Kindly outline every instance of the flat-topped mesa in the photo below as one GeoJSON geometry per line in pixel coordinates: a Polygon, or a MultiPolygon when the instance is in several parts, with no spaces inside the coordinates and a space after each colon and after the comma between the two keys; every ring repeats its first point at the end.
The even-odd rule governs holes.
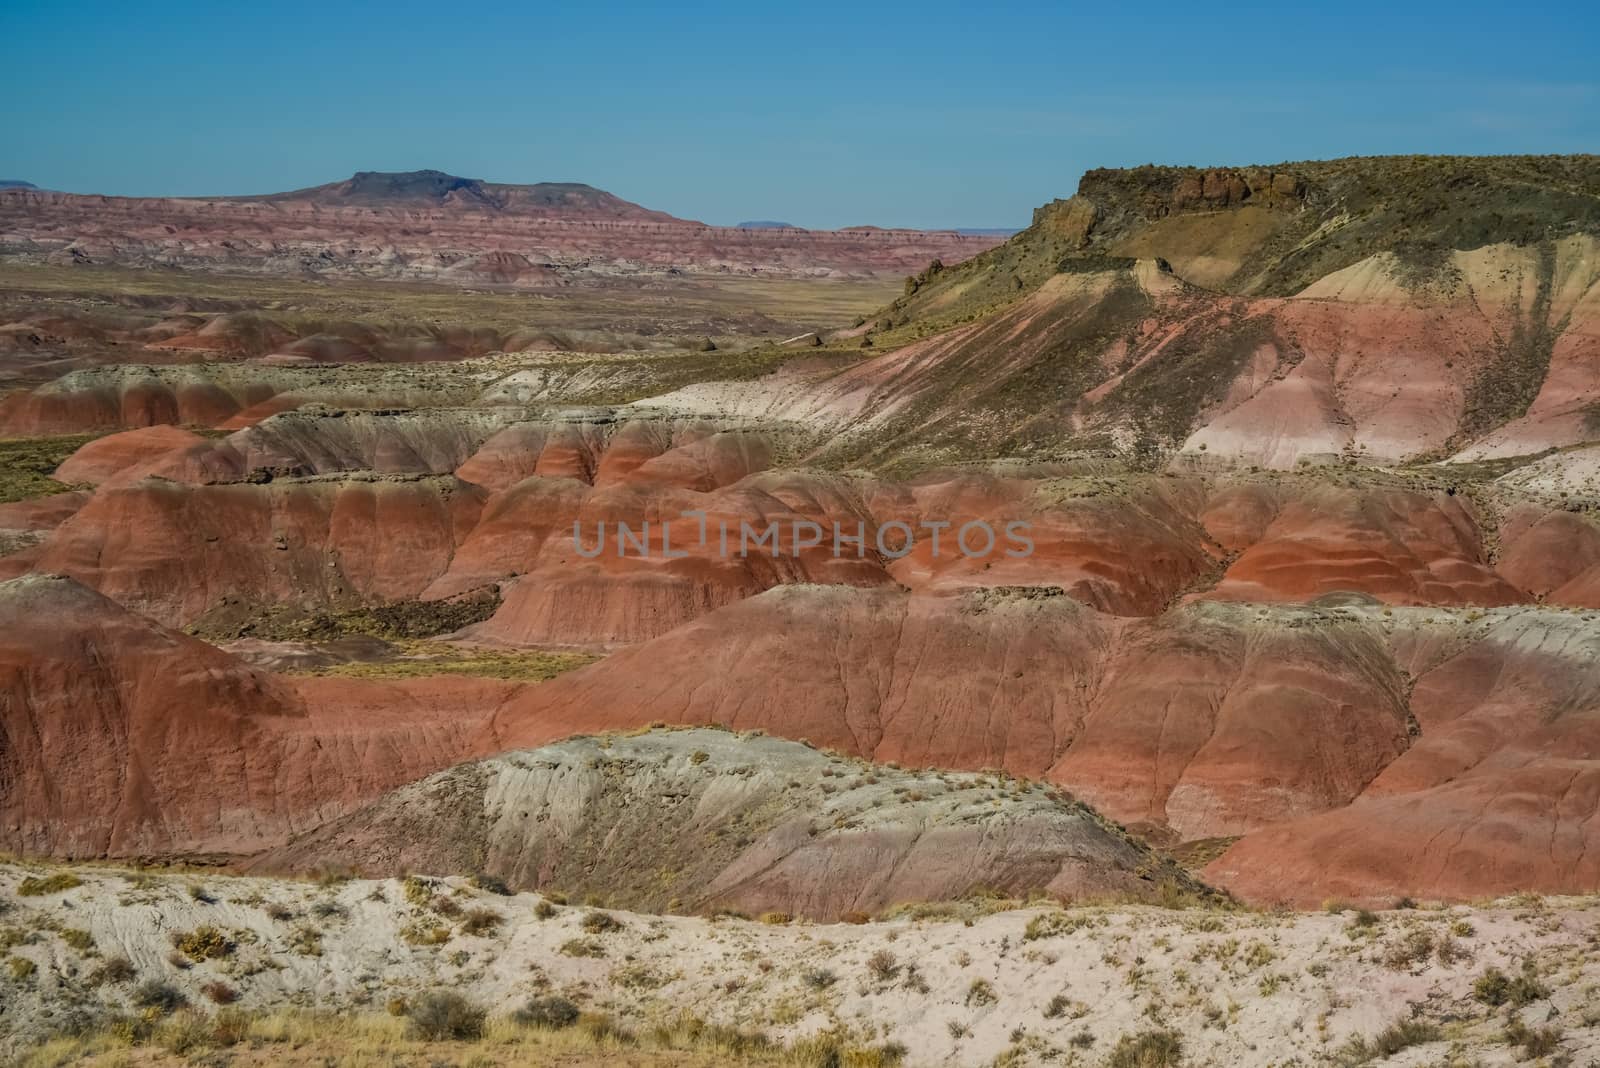
{"type": "MultiPolygon", "coordinates": [[[[1401,244],[1467,249],[1502,240],[1526,242],[1594,228],[1600,218],[1592,203],[1600,189],[1600,156],[1390,156],[1239,166],[1188,167],[1150,164],[1129,168],[1097,168],[1083,174],[1074,197],[1044,205],[1035,211],[1034,228],[1079,248],[1124,239],[1143,225],[1178,216],[1261,207],[1285,214],[1310,209],[1303,226],[1293,226],[1297,243],[1336,216],[1353,225],[1344,243],[1370,251],[1401,244]]],[[[1229,245],[1224,230],[1214,228],[1199,236],[1208,244],[1229,245]]],[[[1281,220],[1265,228],[1278,229],[1288,224],[1281,220]]]]}
{"type": "Polygon", "coordinates": [[[421,206],[455,211],[605,218],[664,223],[686,222],[664,212],[653,211],[587,184],[572,182],[545,182],[530,184],[494,183],[431,169],[402,172],[358,171],[347,180],[256,198],[221,198],[289,203],[303,202],[334,207],[351,206],[411,209],[421,206]]]}

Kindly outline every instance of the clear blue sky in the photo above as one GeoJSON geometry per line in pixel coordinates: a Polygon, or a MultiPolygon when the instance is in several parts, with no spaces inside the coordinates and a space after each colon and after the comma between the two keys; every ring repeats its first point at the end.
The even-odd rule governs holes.
{"type": "Polygon", "coordinates": [[[1036,204],[1071,193],[1082,170],[1099,165],[1266,162],[1357,154],[1600,151],[1600,19],[1594,3],[1199,3],[919,4],[792,2],[614,4],[488,3],[81,3],[0,0],[1,176],[75,192],[196,195],[279,191],[339,179],[356,170],[434,168],[497,181],[581,180],[670,213],[717,223],[772,217],[805,225],[1022,226],[1036,204]]]}

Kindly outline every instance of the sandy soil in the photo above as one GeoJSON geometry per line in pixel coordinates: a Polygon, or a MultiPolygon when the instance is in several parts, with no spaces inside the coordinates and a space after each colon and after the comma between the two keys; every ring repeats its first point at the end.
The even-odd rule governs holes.
{"type": "Polygon", "coordinates": [[[1429,1026],[1390,1063],[1514,1063],[1524,1052],[1506,1040],[1507,1020],[1553,1030],[1555,1055],[1586,1065],[1600,1050],[1600,899],[1517,899],[1471,909],[1295,913],[1176,911],[1145,907],[971,907],[964,918],[910,909],[893,919],[859,925],[806,925],[604,912],[533,895],[499,896],[458,880],[312,882],[123,872],[104,868],[0,866],[7,967],[0,971],[0,1033],[12,1053],[83,1012],[123,1011],[136,984],[158,978],[209,1009],[202,987],[221,980],[237,991],[240,1010],[298,1008],[379,1013],[390,1000],[448,986],[502,1017],[534,995],[554,993],[637,1026],[687,1013],[787,1040],[832,1030],[905,1046],[909,1064],[1044,1063],[1101,1064],[1121,1037],[1166,1027],[1181,1035],[1185,1065],[1256,1065],[1363,1060],[1349,1046],[1408,1018],[1429,1026]],[[1491,1006],[1474,996],[1474,984],[1491,968],[1532,979],[1523,1005],[1491,1006]],[[26,897],[24,881],[65,873],[80,885],[26,897]],[[95,981],[96,969],[125,957],[136,976],[124,982],[95,981]],[[217,933],[212,957],[194,949],[207,927],[217,933]]]}

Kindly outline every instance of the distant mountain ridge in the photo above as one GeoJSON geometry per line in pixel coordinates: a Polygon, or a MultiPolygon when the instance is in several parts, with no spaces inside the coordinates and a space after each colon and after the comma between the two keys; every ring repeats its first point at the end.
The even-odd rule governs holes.
{"type": "Polygon", "coordinates": [[[228,197],[122,197],[60,193],[21,187],[0,190],[0,260],[172,267],[286,275],[345,275],[500,286],[547,286],[593,275],[674,270],[801,275],[905,276],[933,262],[957,263],[1000,243],[998,237],[874,227],[821,231],[784,227],[717,227],[650,209],[581,182],[495,183],[429,169],[405,172],[361,171],[342,181],[279,193],[228,197]]]}

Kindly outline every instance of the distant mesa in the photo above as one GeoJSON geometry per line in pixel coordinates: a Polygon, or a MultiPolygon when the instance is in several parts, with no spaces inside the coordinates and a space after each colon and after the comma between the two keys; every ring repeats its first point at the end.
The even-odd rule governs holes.
{"type": "Polygon", "coordinates": [[[736,225],[736,229],[752,230],[801,229],[797,225],[788,222],[771,220],[755,220],[741,222],[736,225]]]}
{"type": "Polygon", "coordinates": [[[34,184],[26,181],[11,179],[0,179],[0,189],[37,189],[38,187],[34,184]]]}

